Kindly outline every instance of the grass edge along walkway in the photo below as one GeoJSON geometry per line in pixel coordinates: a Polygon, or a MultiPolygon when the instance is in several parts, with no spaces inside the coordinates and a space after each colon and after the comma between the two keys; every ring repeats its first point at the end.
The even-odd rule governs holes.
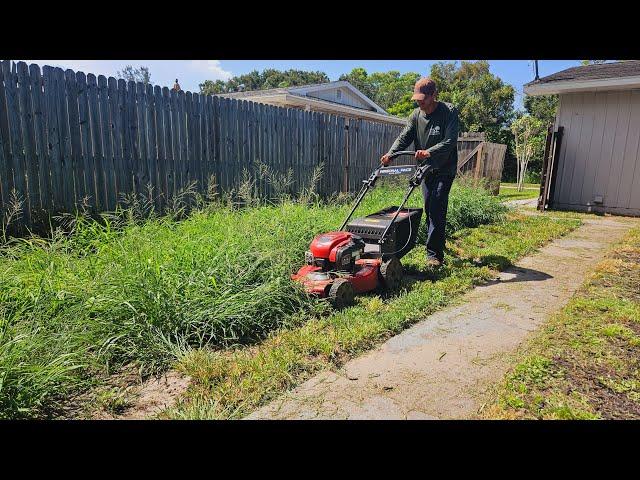
{"type": "MultiPolygon", "coordinates": [[[[495,277],[495,270],[503,270],[517,260],[539,248],[553,239],[567,234],[582,223],[577,219],[552,219],[542,216],[530,216],[514,213],[504,222],[458,231],[448,243],[448,265],[434,277],[434,281],[415,281],[394,297],[384,300],[378,296],[359,296],[355,306],[325,317],[307,320],[295,328],[275,332],[259,345],[225,352],[215,352],[203,349],[188,351],[176,365],[177,369],[193,379],[187,394],[178,399],[177,405],[164,411],[157,417],[179,419],[228,419],[241,418],[324,369],[340,367],[348,360],[368,350],[436,311],[457,301],[462,294],[475,286],[495,277]]],[[[422,248],[417,248],[402,260],[408,273],[426,274],[420,266],[423,254],[422,248]]]]}
{"type": "Polygon", "coordinates": [[[599,262],[567,305],[549,319],[539,332],[513,354],[513,368],[491,389],[487,404],[477,417],[486,419],[640,419],[640,365],[638,361],[640,350],[640,227],[635,227],[619,242],[611,248],[603,260],[599,262]]]}

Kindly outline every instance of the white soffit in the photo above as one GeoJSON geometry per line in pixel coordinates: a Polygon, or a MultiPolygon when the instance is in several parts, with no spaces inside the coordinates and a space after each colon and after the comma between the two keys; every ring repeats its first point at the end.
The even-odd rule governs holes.
{"type": "Polygon", "coordinates": [[[570,80],[545,83],[541,83],[524,86],[524,93],[531,96],[590,91],[603,91],[640,88],[640,76],[631,76],[629,77],[600,79],[586,80],[570,80]]]}

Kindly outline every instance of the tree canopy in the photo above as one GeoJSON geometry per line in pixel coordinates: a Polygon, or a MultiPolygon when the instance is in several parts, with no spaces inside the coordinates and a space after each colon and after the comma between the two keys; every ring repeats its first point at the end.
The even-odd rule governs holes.
{"type": "Polygon", "coordinates": [[[145,84],[150,83],[151,76],[150,75],[149,68],[144,66],[140,66],[139,68],[135,68],[131,65],[126,65],[123,70],[116,73],[117,77],[128,81],[141,82],[145,84]]]}
{"type": "Polygon", "coordinates": [[[458,109],[460,118],[460,131],[485,131],[489,141],[507,143],[505,137],[509,132],[508,128],[514,117],[514,102],[515,90],[511,85],[507,84],[489,71],[489,63],[485,61],[470,62],[462,61],[459,66],[457,62],[439,62],[433,65],[430,72],[430,77],[436,82],[439,100],[451,103],[458,109]]]}
{"type": "Polygon", "coordinates": [[[320,83],[326,83],[330,81],[329,77],[323,72],[317,71],[313,72],[291,69],[286,71],[282,71],[274,69],[266,69],[261,73],[256,70],[249,73],[233,77],[227,81],[215,80],[217,81],[207,80],[200,84],[200,93],[209,95],[242,91],[260,90],[276,88],[282,88],[320,83]]]}
{"type": "Polygon", "coordinates": [[[380,72],[369,74],[362,68],[354,68],[350,73],[341,75],[338,80],[347,81],[353,85],[377,104],[389,113],[399,116],[407,116],[415,106],[410,100],[409,111],[405,114],[404,109],[400,108],[406,102],[406,98],[410,98],[415,83],[420,77],[419,73],[411,72],[402,74],[398,71],[380,72]]]}
{"type": "Polygon", "coordinates": [[[528,96],[528,95],[524,97],[523,103],[526,112],[543,122],[546,125],[554,123],[558,105],[558,95],[528,96]]]}

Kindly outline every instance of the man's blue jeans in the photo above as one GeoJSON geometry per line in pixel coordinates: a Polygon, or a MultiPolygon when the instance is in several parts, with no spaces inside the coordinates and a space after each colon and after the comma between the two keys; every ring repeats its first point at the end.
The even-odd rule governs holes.
{"type": "Polygon", "coordinates": [[[448,204],[448,197],[455,176],[445,175],[438,175],[424,180],[421,186],[425,204],[424,209],[428,229],[426,246],[428,258],[432,258],[443,261],[444,257],[446,219],[448,204]]]}

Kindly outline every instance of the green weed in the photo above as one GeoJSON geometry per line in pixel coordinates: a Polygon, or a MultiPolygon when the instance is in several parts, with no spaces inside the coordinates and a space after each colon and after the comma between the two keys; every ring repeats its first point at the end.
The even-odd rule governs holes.
{"type": "MultiPolygon", "coordinates": [[[[125,209],[91,218],[81,207],[78,213],[61,218],[62,228],[52,232],[51,238],[8,239],[0,248],[0,418],[55,417],[71,397],[92,387],[130,363],[144,376],[162,371],[194,349],[227,350],[260,342],[279,329],[295,328],[330,311],[326,302],[310,297],[289,278],[303,263],[304,253],[313,237],[320,232],[337,229],[350,207],[344,194],[322,202],[314,191],[323,170],[316,168],[296,201],[289,196],[290,181],[286,178],[275,186],[276,198],[264,195],[260,182],[248,175],[238,191],[219,198],[213,185],[205,197],[196,195],[192,186],[176,194],[162,216],[156,210],[153,190],[125,199],[125,209]]],[[[457,185],[451,190],[450,231],[502,220],[507,209],[485,191],[457,185]]],[[[347,352],[362,349],[386,332],[400,328],[422,307],[406,305],[406,315],[386,315],[382,324],[359,323],[358,317],[367,311],[355,309],[336,324],[335,332],[347,352]]],[[[364,201],[356,217],[399,202],[405,190],[381,183],[364,201]]],[[[307,364],[297,365],[294,353],[287,351],[273,358],[274,372],[309,369],[307,364]]],[[[319,340],[312,351],[319,356],[332,355],[328,343],[319,340]]],[[[274,390],[290,381],[289,375],[273,375],[274,390]]],[[[434,305],[442,304],[443,291],[432,296],[434,305]]],[[[422,206],[418,193],[411,198],[410,206],[422,206]]],[[[423,253],[416,249],[413,262],[417,264],[423,253]]],[[[306,346],[309,336],[299,340],[306,346]]]]}

